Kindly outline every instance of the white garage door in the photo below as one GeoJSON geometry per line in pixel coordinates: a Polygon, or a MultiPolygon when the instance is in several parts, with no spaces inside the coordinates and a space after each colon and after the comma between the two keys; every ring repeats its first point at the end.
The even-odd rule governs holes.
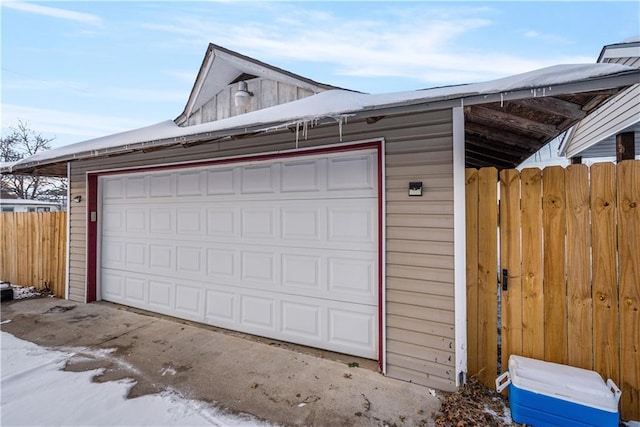
{"type": "Polygon", "coordinates": [[[377,358],[378,314],[378,213],[377,155],[372,150],[263,161],[104,176],[100,178],[101,204],[101,250],[100,283],[102,299],[173,316],[258,335],[370,358],[377,358]]]}

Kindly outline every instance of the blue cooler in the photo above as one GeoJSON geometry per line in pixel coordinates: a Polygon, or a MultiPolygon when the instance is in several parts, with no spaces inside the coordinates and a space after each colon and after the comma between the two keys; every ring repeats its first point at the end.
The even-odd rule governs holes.
{"type": "Polygon", "coordinates": [[[618,402],[622,393],[611,379],[605,383],[600,375],[593,371],[519,356],[510,355],[508,370],[496,379],[496,389],[500,392],[508,386],[511,413],[513,421],[537,427],[566,427],[571,426],[618,427],[619,423],[618,402]]]}

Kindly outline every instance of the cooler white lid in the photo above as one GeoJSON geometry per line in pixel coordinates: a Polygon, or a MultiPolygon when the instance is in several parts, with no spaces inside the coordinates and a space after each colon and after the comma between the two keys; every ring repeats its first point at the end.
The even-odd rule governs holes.
{"type": "Polygon", "coordinates": [[[520,389],[526,390],[540,394],[611,412],[618,412],[618,398],[598,373],[590,370],[514,355],[509,357],[509,375],[512,384],[520,389]]]}

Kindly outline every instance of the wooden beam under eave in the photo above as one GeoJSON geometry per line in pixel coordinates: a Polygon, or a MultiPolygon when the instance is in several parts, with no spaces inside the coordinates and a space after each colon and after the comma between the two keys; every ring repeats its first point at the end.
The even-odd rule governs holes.
{"type": "Polygon", "coordinates": [[[535,135],[542,135],[550,138],[558,135],[559,131],[555,126],[539,122],[481,106],[472,106],[470,107],[465,107],[465,117],[472,121],[491,125],[496,128],[501,129],[505,127],[522,131],[535,135]]]}
{"type": "Polygon", "coordinates": [[[472,162],[475,161],[479,162],[483,162],[488,165],[496,167],[500,169],[516,167],[521,161],[518,159],[505,159],[504,156],[500,157],[500,158],[492,156],[490,153],[479,152],[467,147],[465,149],[465,155],[468,162],[472,162]]]}
{"type": "Polygon", "coordinates": [[[583,105],[582,109],[587,113],[594,109],[614,95],[620,91],[616,89],[612,89],[607,91],[600,91],[592,98],[588,102],[583,105]]]}
{"type": "Polygon", "coordinates": [[[624,132],[616,135],[616,161],[620,162],[624,160],[633,160],[635,157],[635,132],[624,132]]]}
{"type": "Polygon", "coordinates": [[[518,133],[487,125],[480,124],[472,121],[467,120],[465,123],[465,133],[479,136],[491,140],[500,142],[510,146],[538,146],[542,143],[537,139],[518,133]]]}
{"type": "Polygon", "coordinates": [[[481,147],[485,147],[490,150],[498,151],[508,155],[517,157],[526,156],[536,152],[542,146],[539,142],[534,145],[510,145],[504,144],[499,141],[491,140],[485,138],[467,134],[465,137],[465,143],[481,147]]]}
{"type": "Polygon", "coordinates": [[[533,98],[517,100],[511,102],[534,109],[561,117],[575,120],[579,120],[585,117],[587,113],[583,111],[581,105],[553,97],[540,97],[538,98],[533,98]]]}

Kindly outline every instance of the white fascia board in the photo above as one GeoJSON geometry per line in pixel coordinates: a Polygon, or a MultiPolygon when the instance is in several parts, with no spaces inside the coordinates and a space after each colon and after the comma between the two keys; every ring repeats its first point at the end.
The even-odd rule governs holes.
{"type": "Polygon", "coordinates": [[[71,184],[71,162],[67,160],[67,195],[66,193],[67,203],[66,234],[66,249],[65,282],[65,300],[69,300],[70,284],[70,239],[71,235],[70,230],[71,225],[70,218],[71,184]]]}
{"type": "Polygon", "coordinates": [[[612,47],[605,49],[602,56],[598,61],[601,62],[606,59],[619,58],[634,58],[640,57],[640,44],[635,46],[628,46],[612,47]]]}
{"type": "Polygon", "coordinates": [[[205,81],[207,80],[208,75],[211,68],[211,65],[215,56],[212,51],[207,52],[207,57],[201,71],[198,75],[194,88],[189,99],[184,113],[185,119],[191,116],[194,108],[194,105],[199,97],[201,91],[205,81]]]}
{"type": "Polygon", "coordinates": [[[453,172],[454,204],[454,314],[455,360],[456,387],[462,386],[466,382],[467,362],[467,312],[466,289],[466,220],[465,197],[465,151],[464,108],[455,106],[452,110],[453,128],[453,172]]]}

